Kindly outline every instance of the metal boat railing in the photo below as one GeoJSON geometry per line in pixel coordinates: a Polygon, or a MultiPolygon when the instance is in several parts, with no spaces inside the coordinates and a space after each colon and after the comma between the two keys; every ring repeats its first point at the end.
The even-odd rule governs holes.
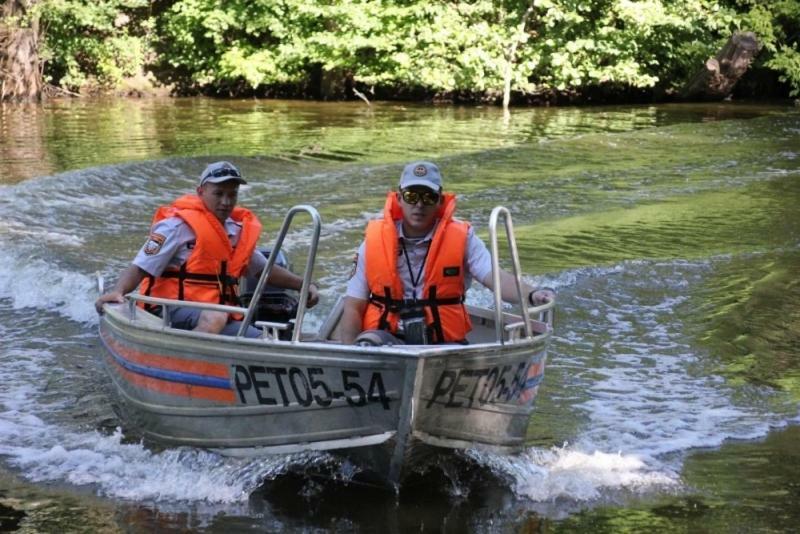
{"type": "MultiPolygon", "coordinates": [[[[489,229],[492,259],[492,271],[494,302],[494,318],[496,339],[502,346],[508,341],[512,343],[520,339],[520,333],[524,333],[526,340],[535,336],[530,317],[539,314],[539,320],[551,328],[554,302],[549,302],[540,306],[528,307],[528,300],[523,288],[519,258],[510,212],[505,207],[497,206],[492,211],[489,223],[489,229]],[[513,269],[522,320],[509,324],[505,324],[502,303],[502,292],[500,280],[497,227],[502,216],[512,261],[513,269]]],[[[292,337],[292,342],[299,341],[307,305],[308,290],[311,282],[321,229],[321,218],[316,209],[308,205],[298,205],[291,208],[287,214],[278,233],[267,263],[258,281],[248,307],[244,307],[152,297],[134,293],[128,294],[131,318],[136,314],[136,302],[140,302],[163,306],[162,320],[165,327],[170,325],[168,308],[178,306],[244,315],[244,319],[236,337],[242,337],[256,312],[258,304],[294,216],[301,212],[306,212],[311,216],[313,224],[313,233],[306,262],[292,337]]],[[[278,332],[289,327],[288,323],[259,322],[254,324],[264,329],[264,337],[278,339],[278,332]]]]}
{"type": "MultiPolygon", "coordinates": [[[[136,302],[141,302],[163,306],[165,312],[161,314],[165,327],[170,325],[168,306],[178,306],[245,315],[241,327],[237,333],[237,337],[243,336],[254,316],[258,306],[260,298],[294,216],[301,212],[306,212],[311,216],[313,224],[313,235],[310,245],[299,298],[298,306],[292,338],[292,342],[297,342],[301,334],[303,321],[307,305],[308,290],[311,282],[321,228],[321,217],[314,207],[307,205],[298,205],[291,208],[284,219],[273,246],[266,266],[262,272],[254,291],[248,307],[243,307],[151,297],[135,293],[128,294],[131,318],[136,314],[136,302]]],[[[255,325],[265,327],[272,331],[273,337],[277,338],[276,331],[288,328],[287,324],[279,323],[259,322],[255,325]]]]}
{"type": "Polygon", "coordinates": [[[540,313],[542,321],[551,326],[552,322],[551,310],[555,302],[549,302],[543,305],[528,309],[528,297],[524,293],[521,277],[521,270],[511,216],[509,210],[502,206],[498,206],[493,209],[490,217],[489,226],[492,260],[492,275],[495,310],[495,326],[497,341],[501,344],[505,344],[504,330],[509,333],[509,338],[513,339],[512,332],[522,326],[526,338],[531,338],[533,335],[530,314],[540,313]],[[497,230],[498,220],[502,215],[513,266],[513,270],[522,318],[521,324],[515,323],[503,326],[502,296],[497,236],[497,230]]]}
{"type": "Polygon", "coordinates": [[[311,282],[321,228],[321,217],[315,208],[309,205],[299,205],[291,208],[285,217],[270,254],[267,265],[263,271],[255,289],[246,314],[237,336],[242,336],[253,317],[255,313],[262,293],[277,258],[291,222],[296,214],[305,211],[311,216],[314,225],[312,239],[310,244],[299,297],[298,307],[292,339],[293,343],[299,340],[302,328],[302,324],[306,309],[307,303],[308,290],[311,282]]]}

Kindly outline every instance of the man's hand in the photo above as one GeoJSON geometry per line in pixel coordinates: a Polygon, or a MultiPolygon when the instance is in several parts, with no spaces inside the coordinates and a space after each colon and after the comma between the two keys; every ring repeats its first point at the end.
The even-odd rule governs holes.
{"type": "Polygon", "coordinates": [[[312,282],[309,285],[307,297],[307,308],[313,308],[319,301],[319,292],[318,288],[316,284],[312,282]]]}
{"type": "Polygon", "coordinates": [[[111,291],[102,295],[96,300],[95,305],[96,311],[101,315],[103,304],[108,302],[125,303],[124,295],[129,293],[135,289],[148,273],[143,270],[134,264],[130,264],[122,273],[119,280],[111,291]]]}
{"type": "MultiPolygon", "coordinates": [[[[277,287],[301,291],[303,282],[303,278],[284,268],[278,265],[274,265],[270,273],[267,283],[277,287]]],[[[306,305],[309,309],[317,304],[319,300],[319,287],[312,281],[309,285],[306,305]]]]}
{"type": "Polygon", "coordinates": [[[103,305],[108,302],[123,303],[125,302],[124,296],[121,292],[117,291],[112,291],[102,295],[95,301],[95,307],[98,314],[103,314],[103,305]]]}

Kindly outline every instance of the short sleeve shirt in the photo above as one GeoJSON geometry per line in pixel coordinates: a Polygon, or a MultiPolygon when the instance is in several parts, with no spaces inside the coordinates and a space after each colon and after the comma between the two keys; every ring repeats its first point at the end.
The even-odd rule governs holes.
{"type": "MultiPolygon", "coordinates": [[[[435,231],[435,227],[423,238],[406,238],[403,234],[401,221],[396,221],[398,237],[401,241],[397,263],[397,270],[403,284],[405,299],[420,298],[424,287],[424,261],[435,231]],[[408,259],[402,252],[404,244],[408,259]],[[415,287],[414,281],[418,282],[415,287]]],[[[464,279],[465,291],[470,287],[473,278],[481,282],[488,279],[491,272],[491,255],[482,240],[476,236],[472,227],[468,230],[464,269],[467,274],[464,279]]],[[[370,292],[366,276],[365,265],[365,241],[359,247],[355,263],[355,270],[347,284],[346,296],[364,300],[369,298],[370,292]]]]}
{"type": "MultiPolygon", "coordinates": [[[[196,243],[196,236],[191,227],[182,219],[178,217],[169,217],[158,222],[152,227],[147,240],[134,259],[132,263],[156,278],[169,268],[176,269],[186,262],[196,243]]],[[[258,251],[254,250],[247,267],[246,276],[256,276],[266,265],[266,258],[258,251]]],[[[224,226],[232,247],[237,245],[243,226],[229,217],[225,222],[224,226]]]]}

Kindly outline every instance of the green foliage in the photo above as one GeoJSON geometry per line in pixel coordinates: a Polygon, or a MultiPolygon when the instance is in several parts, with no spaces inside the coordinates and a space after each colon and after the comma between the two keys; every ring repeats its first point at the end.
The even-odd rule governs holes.
{"type": "Polygon", "coordinates": [[[740,24],[741,29],[752,31],[757,35],[766,52],[763,62],[765,66],[780,73],[779,79],[789,84],[791,96],[800,96],[800,56],[797,49],[798,41],[800,37],[800,0],[780,0],[768,2],[755,0],[738,0],[738,8],[743,11],[740,24]]]}
{"type": "Polygon", "coordinates": [[[102,88],[114,88],[126,77],[141,72],[148,56],[147,34],[150,22],[146,15],[148,0],[43,0],[36,5],[45,34],[41,55],[46,63],[45,76],[48,81],[69,89],[79,89],[89,83],[95,84],[102,88]]]}
{"type": "Polygon", "coordinates": [[[791,87],[790,96],[800,96],[800,53],[795,46],[783,45],[778,48],[773,56],[765,65],[781,73],[779,77],[780,81],[788,83],[791,87]]]}
{"type": "Polygon", "coordinates": [[[359,86],[444,93],[461,92],[476,95],[499,95],[507,79],[518,93],[579,92],[588,87],[676,89],[707,58],[714,54],[736,28],[754,30],[765,45],[767,66],[780,72],[796,91],[800,86],[796,43],[800,13],[800,0],[501,0],[341,0],[336,2],[323,0],[97,0],[42,0],[39,7],[46,29],[47,72],[55,82],[71,87],[81,86],[90,78],[110,88],[148,64],[164,82],[174,83],[179,90],[239,93],[289,85],[308,91],[309,85],[330,76],[359,86]]]}
{"type": "Polygon", "coordinates": [[[263,84],[298,82],[306,79],[313,64],[327,71],[342,70],[355,81],[368,85],[416,87],[439,92],[464,91],[485,92],[500,91],[510,62],[513,87],[521,91],[552,90],[564,91],[589,85],[613,84],[623,86],[650,87],[684,71],[701,56],[709,54],[728,32],[733,17],[715,2],[702,0],[626,0],[585,2],[573,0],[536,0],[529,2],[494,2],[487,0],[454,3],[421,1],[383,2],[353,0],[338,2],[265,1],[220,3],[210,0],[181,0],[173,5],[163,23],[162,54],[171,67],[189,75],[192,84],[199,87],[243,80],[253,88],[263,84]]]}
{"type": "Polygon", "coordinates": [[[715,50],[721,38],[727,33],[732,14],[723,10],[713,1],[680,0],[666,1],[660,0],[575,2],[568,0],[538,0],[536,4],[548,7],[542,14],[536,30],[544,37],[541,55],[545,60],[539,68],[540,78],[559,91],[587,85],[611,85],[644,88],[660,84],[668,88],[681,84],[688,72],[715,50]]]}

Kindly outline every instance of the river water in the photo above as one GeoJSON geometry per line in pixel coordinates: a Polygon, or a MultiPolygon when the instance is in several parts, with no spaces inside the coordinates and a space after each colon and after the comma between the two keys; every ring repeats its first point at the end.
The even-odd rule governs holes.
{"type": "MultiPolygon", "coordinates": [[[[532,532],[791,531],[800,520],[800,110],[790,107],[742,104],[520,109],[506,117],[496,108],[377,104],[336,104],[248,100],[156,100],[52,101],[40,106],[0,107],[0,367],[0,529],[30,532],[321,531],[532,532]],[[230,158],[249,179],[239,201],[259,214],[272,238],[289,207],[304,202],[320,210],[324,226],[315,275],[322,287],[322,301],[308,316],[305,329],[317,327],[342,290],[366,221],[379,213],[385,192],[395,186],[403,163],[422,158],[439,163],[448,189],[458,193],[459,213],[485,237],[491,208],[502,204],[511,210],[526,279],[559,290],[556,332],[524,455],[508,458],[468,450],[424,486],[397,497],[301,474],[321,467],[334,475],[343,468],[323,453],[241,460],[192,449],[160,449],[146,446],[118,420],[102,368],[93,307],[98,272],[111,284],[143,242],[154,208],[193,188],[206,162],[230,158]]],[[[300,267],[311,231],[299,222],[286,239],[290,258],[300,267]]],[[[489,304],[492,295],[475,286],[468,301],[489,304]]]]}

